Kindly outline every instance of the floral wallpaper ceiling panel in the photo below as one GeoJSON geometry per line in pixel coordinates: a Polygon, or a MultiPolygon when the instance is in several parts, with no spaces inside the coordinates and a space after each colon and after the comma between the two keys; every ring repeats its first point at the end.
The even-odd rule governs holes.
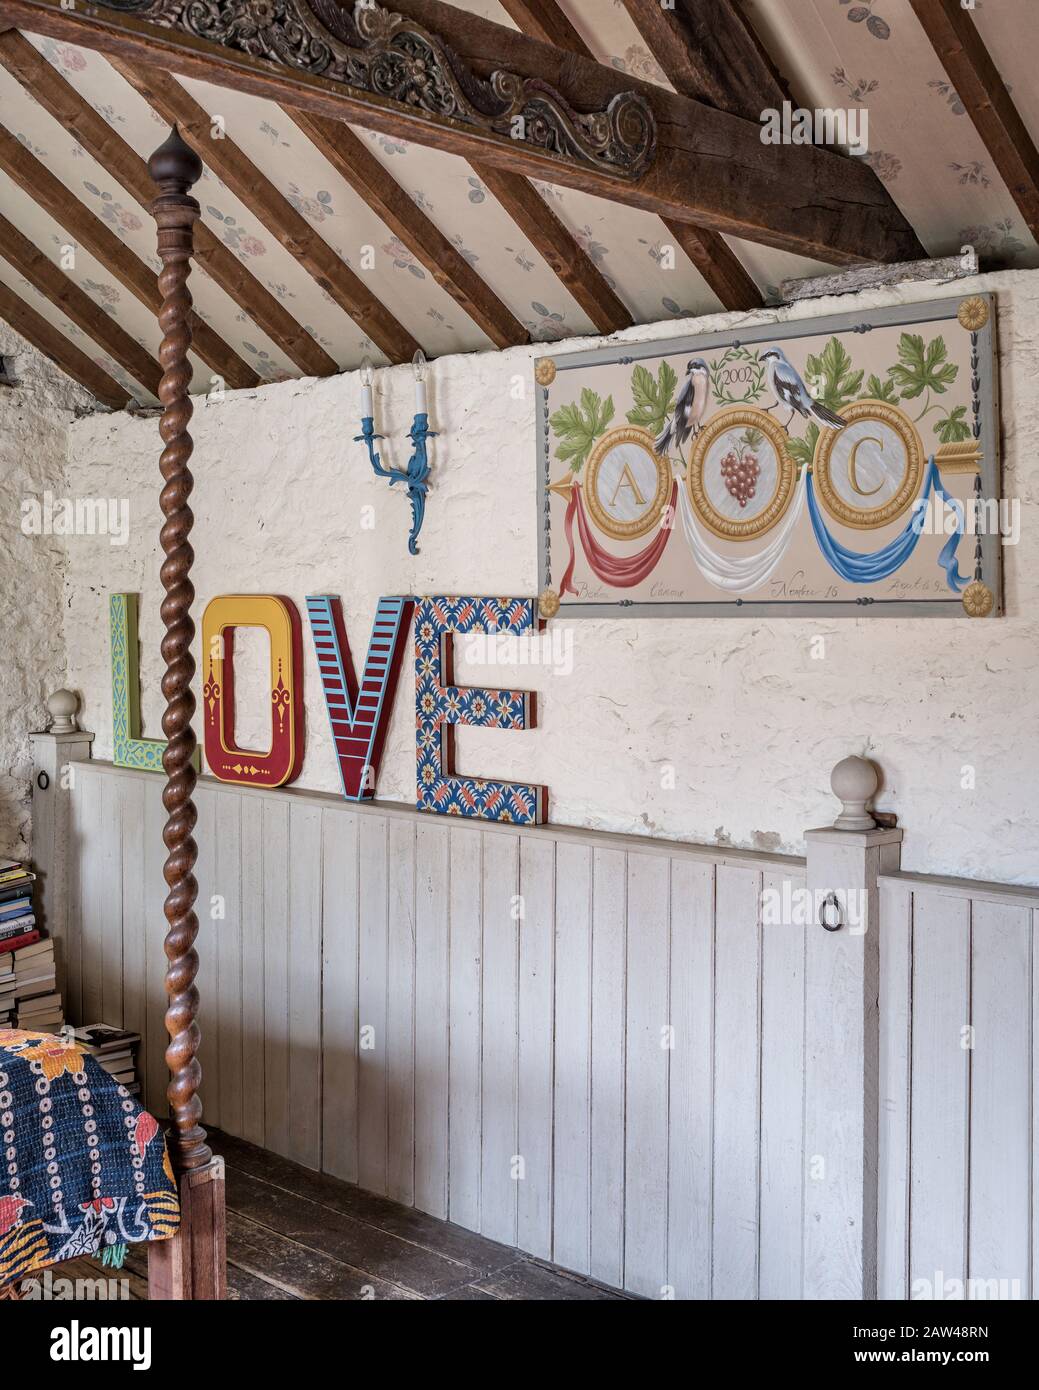
{"type": "MultiPolygon", "coordinates": [[[[376,297],[413,335],[430,355],[489,348],[491,342],[332,167],[286,114],[274,103],[184,78],[181,85],[212,115],[223,116],[226,132],[350,268],[371,286],[376,297]],[[368,246],[374,251],[372,268],[366,270],[362,251],[368,246]]],[[[318,297],[309,317],[331,341],[330,354],[355,366],[365,353],[378,358],[361,331],[312,280],[308,303],[318,297]]],[[[298,265],[284,300],[292,312],[299,313],[291,295],[300,293],[300,281],[311,279],[298,265]]],[[[275,239],[263,229],[259,234],[269,243],[275,239]]]]}
{"type": "MultiPolygon", "coordinates": [[[[967,243],[975,246],[983,260],[1002,265],[1039,266],[1039,249],[1024,225],[1019,212],[907,0],[880,0],[851,4],[843,0],[742,0],[743,6],[780,70],[789,78],[796,101],[810,107],[863,107],[869,111],[869,152],[866,156],[932,256],[955,254],[967,243]]],[[[1022,41],[1024,23],[1036,30],[1035,0],[1002,0],[984,5],[979,0],[972,13],[993,54],[1012,46],[1033,56],[1013,94],[1017,103],[1035,108],[1033,72],[1035,47],[1022,41]]]]}
{"type": "Polygon", "coordinates": [[[481,276],[537,340],[550,340],[594,331],[593,325],[531,244],[465,160],[453,155],[356,127],[356,133],[369,142],[372,153],[446,236],[452,239],[481,276]]]}
{"type": "MultiPolygon", "coordinates": [[[[124,242],[134,254],[156,272],[161,266],[155,251],[155,223],[123,187],[82,149],[73,136],[36,103],[5,70],[0,69],[0,96],[6,124],[88,209],[124,242]]],[[[144,159],[162,140],[165,127],[108,64],[96,53],[32,36],[37,47],[144,159]]],[[[298,374],[280,352],[209,276],[198,270],[190,283],[196,310],[263,378],[278,379],[298,374]]],[[[137,339],[152,350],[152,339],[132,327],[127,313],[140,311],[153,329],[156,346],[159,336],[153,313],[105,272],[109,284],[119,289],[119,301],[108,299],[102,304],[137,339]]],[[[212,372],[197,361],[194,387],[200,391],[208,386],[212,372]]],[[[91,297],[102,301],[74,269],[67,272],[91,297]]],[[[45,250],[47,245],[25,226],[17,225],[45,250]]],[[[45,216],[28,200],[25,207],[35,216],[45,216]]]]}
{"type": "MultiPolygon", "coordinates": [[[[802,105],[860,107],[869,112],[869,159],[933,255],[953,253],[969,241],[992,263],[1039,265],[1039,251],[906,0],[739,0],[802,105]]],[[[184,85],[209,113],[222,116],[230,136],[357,273],[370,275],[377,296],[433,355],[487,349],[489,341],[275,104],[186,79],[184,85]],[[360,247],[373,247],[373,269],[360,266],[360,247]]],[[[464,159],[357,128],[381,164],[464,255],[537,341],[594,332],[582,310],[464,159]]],[[[571,190],[538,183],[538,190],[595,262],[639,323],[712,311],[716,297],[680,250],[658,217],[571,190]]],[[[196,190],[206,225],[344,368],[356,368],[365,354],[384,360],[353,321],[207,168],[196,190]]],[[[152,218],[6,72],[0,69],[2,120],[138,257],[157,269],[152,218]]],[[[144,159],[164,137],[165,124],[98,53],[34,36],[38,50],[144,159]]],[[[978,0],[972,14],[1032,133],[1039,139],[1039,89],[1031,70],[1039,43],[1039,0],[978,0]]],[[[559,0],[597,59],[640,80],[669,85],[621,0],[559,0]]],[[[299,371],[214,282],[200,271],[191,278],[197,311],[265,381],[297,376],[299,371]]],[[[83,251],[67,273],[93,300],[154,354],[159,334],[149,311],[83,251]]],[[[766,295],[784,279],[821,270],[821,263],[731,238],[729,242],[766,295]]],[[[53,260],[67,235],[6,180],[0,186],[6,215],[53,260]]],[[[517,28],[498,0],[458,0],[459,9],[517,28]]],[[[21,283],[28,300],[82,346],[83,335],[21,283]]],[[[206,389],[211,371],[195,361],[195,389],[206,389]]],[[[18,289],[21,277],[5,264],[4,281],[18,289]]],[[[143,400],[139,383],[125,383],[143,400]]]]}
{"type": "MultiPolygon", "coordinates": [[[[11,290],[31,308],[67,337],[98,366],[125,389],[130,396],[142,403],[157,404],[156,399],[89,337],[84,333],[44,296],[11,264],[0,257],[0,281],[11,290]]],[[[199,365],[195,363],[196,373],[193,382],[199,380],[199,365]]]]}

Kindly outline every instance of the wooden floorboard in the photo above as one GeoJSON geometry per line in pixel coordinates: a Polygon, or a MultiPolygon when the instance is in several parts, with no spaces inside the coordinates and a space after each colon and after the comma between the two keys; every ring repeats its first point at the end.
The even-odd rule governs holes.
{"type": "MultiPolygon", "coordinates": [[[[626,1295],[536,1260],[515,1249],[319,1173],[219,1132],[210,1132],[213,1149],[226,1159],[228,1297],[233,1300],[578,1301],[622,1299],[626,1295]]],[[[116,1295],[138,1300],[147,1297],[147,1253],[142,1245],[130,1248],[124,1271],[112,1271],[94,1260],[79,1260],[57,1267],[53,1277],[124,1280],[116,1295]]]]}

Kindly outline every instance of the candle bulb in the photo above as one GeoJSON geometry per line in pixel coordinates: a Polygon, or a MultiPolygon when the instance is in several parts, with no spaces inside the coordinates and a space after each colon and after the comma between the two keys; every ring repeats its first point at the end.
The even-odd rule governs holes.
{"type": "Polygon", "coordinates": [[[413,360],[413,366],[415,374],[415,404],[416,414],[425,415],[427,411],[427,395],[425,377],[426,360],[420,348],[415,354],[413,360]]]}
{"type": "Polygon", "coordinates": [[[373,374],[371,359],[366,356],[363,360],[361,366],[362,392],[362,418],[373,418],[374,413],[373,406],[373,392],[372,388],[373,374]]]}

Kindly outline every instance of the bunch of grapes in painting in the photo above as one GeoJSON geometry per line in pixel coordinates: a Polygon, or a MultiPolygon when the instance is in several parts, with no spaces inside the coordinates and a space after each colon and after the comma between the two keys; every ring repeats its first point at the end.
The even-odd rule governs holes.
{"type": "Polygon", "coordinates": [[[747,428],[721,460],[721,473],[728,491],[736,500],[741,508],[745,508],[749,500],[755,496],[760,467],[757,451],[764,437],[760,431],[747,428]]]}

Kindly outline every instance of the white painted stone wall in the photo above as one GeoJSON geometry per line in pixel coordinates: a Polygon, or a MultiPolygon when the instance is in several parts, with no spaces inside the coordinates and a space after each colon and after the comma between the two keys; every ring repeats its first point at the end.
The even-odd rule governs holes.
{"type": "MultiPolygon", "coordinates": [[[[539,691],[540,728],[525,734],[461,730],[459,769],[547,783],[551,820],[588,827],[799,852],[803,829],[833,820],[828,771],[849,751],[874,756],[886,778],[879,804],[897,813],[906,831],[903,864],[914,870],[1039,884],[1039,534],[1036,506],[1039,489],[1039,271],[982,276],[952,292],[999,291],[1005,492],[1022,500],[1021,544],[1006,550],[1007,618],[1000,620],[591,620],[571,623],[573,672],[457,668],[487,683],[524,684],[539,691]],[[812,660],[810,643],[825,634],[826,660],[812,660]],[[675,788],[662,788],[662,773],[674,766],[675,788]],[[975,787],[963,788],[967,765],[975,769],[975,787]]],[[[340,593],[356,662],[362,662],[377,597],[386,592],[535,595],[537,579],[533,348],[438,360],[430,384],[434,472],[419,557],[407,555],[408,503],[402,492],[373,477],[361,447],[352,442],[361,410],[358,376],[284,383],[200,404],[195,419],[197,613],[220,592],[278,592],[294,599],[305,619],[308,746],[300,785],[335,792],[339,786],[303,603],[307,594],[340,593]],[[374,529],[363,526],[366,508],[374,508],[374,529]]],[[[101,538],[79,538],[69,545],[65,621],[70,681],[82,694],[85,726],[96,731],[95,757],[111,754],[107,600],[113,590],[140,592],[144,734],[160,728],[157,423],[101,414],[76,422],[70,433],[69,486],[73,491],[131,499],[131,541],[121,548],[101,538]]],[[[729,314],[635,330],[621,337],[654,338],[937,297],[933,288],[909,287],[749,315],[729,314]]],[[[411,801],[414,763],[410,678],[404,673],[378,790],[381,797],[411,801]]],[[[410,369],[400,367],[377,375],[377,423],[389,437],[387,461],[400,463],[414,405],[410,369]]],[[[257,682],[257,647],[240,663],[241,735],[264,747],[266,713],[257,682]]],[[[591,343],[560,343],[560,354],[591,343]]]]}
{"type": "Polygon", "coordinates": [[[21,384],[17,388],[0,387],[0,857],[22,858],[29,854],[32,759],[28,733],[46,726],[45,697],[64,682],[65,656],[62,626],[65,547],[61,537],[25,535],[22,530],[22,502],[50,491],[57,497],[63,494],[67,431],[76,407],[87,408],[92,398],[4,323],[0,321],[0,349],[21,384]]]}

